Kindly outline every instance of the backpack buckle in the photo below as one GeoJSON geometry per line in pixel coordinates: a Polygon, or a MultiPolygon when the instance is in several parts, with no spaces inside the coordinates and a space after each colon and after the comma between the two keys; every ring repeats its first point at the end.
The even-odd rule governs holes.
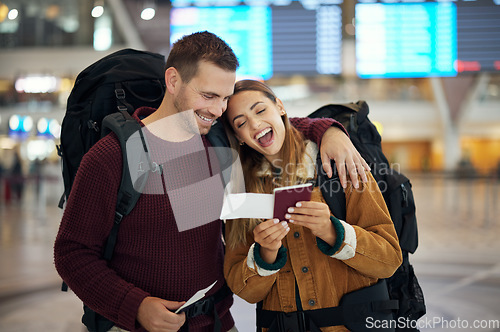
{"type": "Polygon", "coordinates": [[[99,132],[99,126],[97,122],[93,120],[91,120],[91,119],[87,121],[87,126],[89,129],[93,129],[94,131],[99,132]]]}
{"type": "Polygon", "coordinates": [[[187,310],[186,315],[188,318],[192,318],[203,314],[207,314],[211,312],[211,310],[213,307],[213,299],[210,297],[199,301],[195,303],[187,310]]]}
{"type": "Polygon", "coordinates": [[[117,99],[124,99],[125,97],[125,90],[120,88],[119,89],[115,89],[115,95],[117,99]]]}
{"type": "Polygon", "coordinates": [[[120,224],[124,216],[124,215],[120,213],[117,211],[115,211],[114,223],[116,224],[120,224]]]}

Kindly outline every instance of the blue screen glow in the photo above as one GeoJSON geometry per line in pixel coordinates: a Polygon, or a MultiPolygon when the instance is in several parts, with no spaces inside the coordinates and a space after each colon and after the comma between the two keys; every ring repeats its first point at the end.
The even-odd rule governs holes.
{"type": "Polygon", "coordinates": [[[264,6],[233,6],[231,7],[196,7],[172,8],[171,13],[170,43],[173,43],[184,35],[207,30],[217,35],[230,45],[238,58],[240,65],[237,74],[239,78],[249,77],[267,79],[273,75],[271,25],[271,8],[264,6]]]}
{"type": "Polygon", "coordinates": [[[428,3],[388,4],[356,4],[356,69],[359,77],[366,78],[385,77],[389,78],[410,77],[457,76],[457,12],[455,3],[428,3]]]}

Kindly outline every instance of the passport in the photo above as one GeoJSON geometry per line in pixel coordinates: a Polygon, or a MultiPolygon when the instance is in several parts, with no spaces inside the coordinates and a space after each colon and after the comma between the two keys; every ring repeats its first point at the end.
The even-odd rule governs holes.
{"type": "Polygon", "coordinates": [[[290,186],[277,188],[274,189],[274,205],[273,218],[276,218],[282,221],[288,220],[284,217],[289,207],[295,207],[296,203],[300,201],[308,201],[311,199],[312,187],[313,189],[312,183],[308,183],[304,184],[290,186]]]}

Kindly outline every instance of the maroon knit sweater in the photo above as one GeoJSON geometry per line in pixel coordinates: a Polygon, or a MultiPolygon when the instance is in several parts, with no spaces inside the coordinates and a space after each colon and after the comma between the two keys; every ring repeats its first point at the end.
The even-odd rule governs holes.
{"type": "MultiPolygon", "coordinates": [[[[136,320],[139,305],[145,297],[152,296],[175,301],[185,301],[200,289],[218,281],[208,295],[215,293],[224,284],[223,269],[223,244],[221,240],[221,220],[217,220],[196,228],[179,232],[167,194],[142,194],[132,212],[122,221],[112,261],[108,263],[101,257],[106,238],[112,228],[118,188],[122,172],[122,158],[120,146],[115,135],[111,134],[96,143],[83,158],[66,205],[54,247],[55,266],[59,274],[79,298],[92,309],[114,322],[117,326],[132,331],[145,331],[136,320]]],[[[333,124],[341,126],[330,119],[292,119],[292,123],[308,138],[318,143],[327,128],[333,124]]],[[[217,311],[221,320],[223,332],[235,325],[229,310],[233,300],[231,295],[217,304],[217,311]]],[[[213,318],[207,314],[190,319],[190,331],[213,331],[213,318]]],[[[139,120],[155,111],[150,108],[139,108],[134,115],[139,120]]],[[[210,144],[203,137],[205,148],[210,144]]],[[[194,209],[197,203],[193,200],[194,209]]]]}

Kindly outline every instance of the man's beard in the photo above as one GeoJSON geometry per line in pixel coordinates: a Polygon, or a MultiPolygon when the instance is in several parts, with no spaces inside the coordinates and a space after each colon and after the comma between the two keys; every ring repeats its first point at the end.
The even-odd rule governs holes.
{"type": "Polygon", "coordinates": [[[177,117],[178,125],[185,130],[190,133],[196,134],[200,134],[202,135],[207,134],[210,129],[203,128],[199,128],[198,122],[196,118],[198,116],[194,114],[195,110],[181,102],[184,98],[184,89],[183,87],[178,97],[174,101],[174,106],[176,109],[179,116],[177,117]]]}

